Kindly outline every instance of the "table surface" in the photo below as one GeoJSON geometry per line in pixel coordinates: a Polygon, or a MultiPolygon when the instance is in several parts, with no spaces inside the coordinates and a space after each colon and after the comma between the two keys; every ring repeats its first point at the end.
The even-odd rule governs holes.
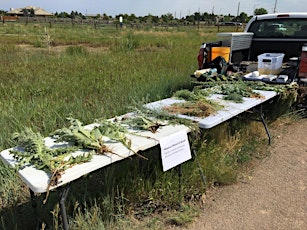
{"type": "MultiPolygon", "coordinates": [[[[121,143],[105,138],[106,143],[111,150],[117,154],[108,153],[103,155],[94,155],[92,160],[88,162],[76,165],[71,168],[67,169],[61,177],[60,182],[55,186],[49,188],[50,190],[60,186],[64,185],[85,175],[113,163],[129,157],[135,154],[135,152],[143,151],[159,144],[159,139],[180,131],[190,132],[189,128],[183,125],[167,125],[159,128],[157,132],[153,133],[148,131],[141,131],[137,132],[137,135],[131,134],[127,134],[127,138],[131,139],[131,151],[121,143]]],[[[217,125],[272,98],[277,94],[272,91],[257,91],[264,97],[260,99],[252,98],[244,98],[243,103],[236,103],[222,99],[223,95],[213,94],[208,98],[219,103],[225,107],[218,111],[216,113],[205,118],[187,116],[178,114],[178,117],[189,119],[191,119],[198,122],[200,128],[208,129],[217,125]]],[[[38,170],[32,166],[27,166],[17,172],[21,178],[32,191],[36,193],[42,193],[47,192],[51,175],[42,170],[38,170]]],[[[173,98],[168,98],[166,99],[146,104],[147,108],[160,109],[164,106],[183,101],[173,98]]],[[[17,162],[10,153],[10,149],[18,149],[18,147],[3,150],[0,154],[3,161],[10,166],[14,166],[17,162]]],[[[61,147],[64,143],[55,143],[55,139],[48,137],[45,140],[45,145],[51,148],[61,147]]],[[[80,150],[72,154],[75,155],[85,153],[85,150],[80,150]]],[[[92,124],[85,127],[90,129],[97,124],[92,124]]],[[[136,132],[135,130],[131,130],[131,132],[136,132]]]]}
{"type": "MultiPolygon", "coordinates": [[[[273,91],[254,90],[263,96],[260,98],[243,98],[243,103],[237,103],[227,100],[223,100],[223,95],[217,94],[213,94],[207,98],[218,103],[224,107],[212,115],[207,117],[203,118],[192,116],[177,114],[178,117],[192,120],[198,122],[200,128],[207,129],[211,128],[231,118],[252,108],[263,103],[268,100],[271,99],[277,95],[277,93],[273,91]]],[[[151,109],[160,110],[162,107],[167,106],[180,102],[184,102],[184,100],[180,100],[175,98],[169,98],[146,104],[145,106],[151,109]]]]}
{"type": "MultiPolygon", "coordinates": [[[[60,183],[50,188],[51,189],[61,186],[79,178],[89,173],[104,167],[115,162],[122,160],[131,156],[140,151],[146,150],[159,144],[159,139],[181,131],[190,132],[189,128],[183,125],[167,125],[159,128],[157,132],[153,133],[148,131],[143,131],[137,132],[137,135],[131,134],[127,134],[127,138],[131,139],[131,151],[121,143],[105,138],[106,144],[115,154],[107,153],[103,155],[98,155],[94,154],[92,160],[88,162],[76,165],[66,170],[64,174],[61,176],[60,183]]],[[[47,192],[51,175],[43,170],[38,170],[32,166],[28,166],[18,171],[18,173],[21,178],[32,191],[36,193],[42,193],[47,192]]],[[[7,149],[1,152],[0,155],[3,161],[13,167],[17,162],[10,153],[10,149],[18,149],[18,146],[13,148],[7,149]]],[[[44,139],[47,147],[54,148],[63,146],[66,143],[55,143],[55,139],[48,137],[44,139]]],[[[74,152],[73,155],[81,154],[87,151],[85,150],[79,150],[81,151],[74,152]]],[[[87,126],[89,128],[95,124],[87,126]]]]}

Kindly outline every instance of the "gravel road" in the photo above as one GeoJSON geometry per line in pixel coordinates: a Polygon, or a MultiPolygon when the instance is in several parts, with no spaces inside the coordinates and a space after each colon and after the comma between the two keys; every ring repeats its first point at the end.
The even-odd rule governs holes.
{"type": "Polygon", "coordinates": [[[307,229],[307,192],[306,188],[307,182],[307,172],[306,168],[307,152],[307,118],[290,124],[279,124],[270,129],[273,139],[271,146],[269,148],[270,154],[253,168],[251,172],[244,174],[237,183],[233,185],[214,188],[207,193],[204,197],[204,207],[199,217],[191,224],[187,227],[173,229],[222,230],[282,230],[300,230],[307,229]]]}

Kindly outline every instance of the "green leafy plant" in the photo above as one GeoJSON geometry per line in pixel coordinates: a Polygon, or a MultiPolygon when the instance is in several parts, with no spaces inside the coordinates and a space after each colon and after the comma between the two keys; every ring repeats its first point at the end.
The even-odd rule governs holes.
{"type": "Polygon", "coordinates": [[[38,169],[47,170],[53,173],[56,172],[60,172],[83,160],[87,161],[91,159],[91,154],[85,154],[81,156],[73,157],[69,155],[78,148],[70,146],[61,148],[49,149],[45,144],[44,139],[40,133],[34,133],[31,128],[26,128],[22,133],[13,133],[13,139],[17,141],[17,145],[20,147],[20,151],[16,148],[10,150],[10,152],[17,161],[16,168],[18,170],[30,164],[38,169]],[[64,158],[68,157],[68,159],[64,158]]]}
{"type": "Polygon", "coordinates": [[[103,140],[103,136],[98,127],[96,126],[92,129],[86,129],[79,120],[72,118],[68,118],[70,125],[68,128],[66,127],[59,129],[52,133],[52,136],[55,137],[57,142],[66,141],[80,148],[90,149],[95,151],[98,154],[102,154],[106,152],[111,152],[105,145],[103,140]]]}
{"type": "Polygon", "coordinates": [[[46,198],[43,203],[46,203],[49,192],[49,187],[57,185],[62,174],[66,169],[80,163],[86,162],[92,159],[92,153],[85,153],[77,156],[73,156],[70,154],[78,149],[75,147],[68,146],[61,148],[49,149],[45,144],[44,139],[40,133],[33,132],[31,128],[26,128],[22,133],[13,133],[13,139],[16,140],[20,150],[15,149],[11,149],[10,152],[17,161],[17,164],[15,165],[16,171],[22,168],[30,165],[36,168],[41,170],[45,170],[51,173],[51,178],[47,190],[48,190],[46,198]]]}
{"type": "Polygon", "coordinates": [[[156,118],[154,117],[148,117],[144,114],[140,113],[140,111],[139,110],[138,114],[127,119],[122,120],[122,123],[127,124],[132,128],[149,131],[153,133],[154,133],[161,127],[165,125],[166,124],[164,124],[156,118]]]}
{"type": "Polygon", "coordinates": [[[80,148],[90,149],[94,151],[93,153],[98,154],[112,153],[121,157],[120,154],[117,153],[108,148],[103,138],[108,137],[116,141],[120,142],[131,151],[139,156],[145,158],[138,154],[131,149],[131,141],[124,135],[129,132],[126,128],[116,123],[109,120],[104,119],[96,120],[99,122],[94,127],[90,129],[83,126],[82,122],[77,119],[71,118],[66,118],[70,121],[70,126],[59,129],[52,133],[52,136],[55,137],[57,142],[66,141],[80,148]]]}

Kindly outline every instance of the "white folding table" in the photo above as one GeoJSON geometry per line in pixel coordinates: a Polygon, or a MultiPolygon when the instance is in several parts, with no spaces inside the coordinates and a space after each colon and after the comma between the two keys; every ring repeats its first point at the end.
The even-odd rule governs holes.
{"type": "MultiPolygon", "coordinates": [[[[159,139],[174,133],[181,131],[189,132],[189,128],[183,125],[166,125],[159,128],[155,134],[149,131],[143,131],[139,132],[135,135],[131,134],[127,134],[127,138],[131,141],[131,150],[126,147],[121,143],[105,138],[105,144],[116,154],[108,153],[101,155],[94,154],[91,161],[76,165],[71,168],[67,169],[61,177],[61,179],[57,185],[50,188],[51,189],[64,185],[85,175],[108,165],[131,156],[136,152],[143,151],[159,144],[159,139]]],[[[35,193],[42,193],[47,192],[51,175],[42,170],[37,169],[32,166],[27,166],[17,172],[25,184],[35,193]]],[[[10,149],[14,149],[18,150],[18,146],[14,148],[3,150],[0,155],[3,161],[13,167],[17,162],[10,153],[10,149]]],[[[55,139],[48,137],[44,139],[46,146],[52,148],[60,147],[64,145],[64,143],[55,143],[55,139]]],[[[80,150],[72,154],[75,155],[86,152],[86,150],[80,150]]]]}
{"type": "MultiPolygon", "coordinates": [[[[153,133],[148,131],[139,131],[137,135],[131,134],[127,134],[127,138],[131,139],[131,151],[121,143],[106,138],[105,141],[108,146],[115,154],[108,153],[103,155],[94,155],[92,160],[88,162],[73,166],[65,171],[57,185],[49,188],[49,186],[51,175],[42,170],[39,170],[30,165],[18,171],[18,173],[23,182],[29,187],[32,199],[34,197],[34,193],[44,193],[61,186],[63,186],[87,174],[102,168],[113,163],[124,159],[131,156],[136,152],[143,151],[159,144],[159,139],[175,133],[184,131],[188,133],[191,132],[189,128],[183,125],[167,125],[159,128],[157,132],[153,133]]],[[[178,117],[192,120],[198,122],[200,128],[207,129],[211,128],[246,111],[267,101],[278,95],[273,91],[258,91],[262,96],[261,98],[243,98],[243,103],[236,103],[222,99],[224,95],[214,94],[207,98],[224,106],[223,108],[210,116],[204,118],[188,116],[180,114],[177,115],[178,117]]],[[[145,106],[151,109],[158,110],[165,106],[184,101],[173,98],[168,98],[162,100],[146,104],[145,106]]],[[[64,229],[68,229],[68,225],[65,207],[65,201],[69,187],[65,189],[60,198],[60,205],[63,221],[64,229]]],[[[10,153],[10,149],[14,149],[18,150],[18,146],[13,148],[5,150],[0,153],[1,159],[7,164],[13,167],[17,162],[10,153]]],[[[61,147],[67,143],[56,143],[54,138],[46,137],[45,142],[46,146],[52,148],[61,147]]],[[[270,142],[270,136],[265,121],[260,113],[262,122],[266,129],[270,142]]],[[[72,154],[80,154],[85,152],[85,150],[80,150],[72,154]]],[[[92,124],[85,127],[90,128],[98,124],[92,124]]],[[[132,134],[136,130],[131,130],[132,134]]]]}
{"type": "MultiPolygon", "coordinates": [[[[244,97],[242,103],[237,103],[227,100],[223,100],[223,95],[217,94],[213,94],[208,97],[208,99],[218,103],[224,107],[213,114],[209,116],[204,118],[179,114],[176,114],[178,117],[192,120],[198,122],[200,128],[204,129],[208,129],[213,127],[224,122],[225,121],[230,119],[236,116],[241,113],[248,111],[250,109],[262,104],[267,101],[275,97],[278,94],[274,91],[270,91],[256,90],[254,91],[257,92],[262,96],[259,98],[248,98],[244,97]]],[[[184,102],[184,100],[180,100],[175,98],[169,98],[146,104],[145,107],[156,110],[161,110],[164,106],[169,106],[175,103],[184,102]]]]}
{"type": "MultiPolygon", "coordinates": [[[[129,157],[140,151],[143,151],[158,145],[160,139],[175,133],[183,131],[187,133],[190,132],[189,128],[183,125],[166,125],[161,127],[154,133],[147,131],[141,131],[129,130],[132,132],[126,135],[129,140],[131,140],[131,149],[129,149],[119,142],[105,138],[104,140],[106,145],[116,154],[108,153],[101,155],[94,155],[92,159],[88,162],[76,165],[66,170],[62,175],[58,184],[52,187],[48,187],[50,182],[51,177],[50,173],[37,169],[30,165],[23,168],[18,171],[18,174],[24,183],[29,187],[30,191],[33,209],[36,207],[35,200],[35,193],[44,193],[49,191],[58,187],[64,187],[60,197],[60,206],[64,229],[68,229],[68,222],[66,213],[65,202],[69,188],[69,186],[64,186],[85,175],[111,164],[129,157]]],[[[0,157],[3,161],[5,163],[13,167],[17,162],[10,153],[11,149],[19,150],[19,147],[15,147],[4,150],[0,153],[0,157]]],[[[48,137],[44,139],[46,146],[53,148],[62,147],[68,144],[66,143],[56,143],[54,138],[48,137]]],[[[85,150],[80,150],[73,153],[72,155],[76,155],[88,152],[85,150]]],[[[97,124],[92,124],[85,127],[90,129],[97,124]]]]}
{"type": "MultiPolygon", "coordinates": [[[[131,140],[131,151],[121,143],[106,138],[105,140],[108,147],[117,154],[108,153],[103,155],[94,155],[92,160],[88,162],[74,166],[66,170],[57,186],[51,187],[51,189],[61,186],[79,178],[86,174],[133,155],[136,152],[143,151],[159,144],[159,139],[180,131],[184,131],[189,132],[189,128],[183,125],[167,125],[165,126],[161,126],[155,134],[149,131],[139,131],[137,135],[127,134],[127,138],[131,140]]],[[[260,105],[266,101],[276,96],[276,92],[272,91],[257,91],[263,96],[260,98],[243,98],[243,103],[237,103],[225,100],[223,100],[223,95],[214,94],[207,98],[223,105],[223,108],[215,113],[205,118],[195,117],[178,114],[178,117],[189,119],[191,119],[198,122],[200,128],[207,129],[211,128],[225,121],[258,105],[260,105]]],[[[19,176],[34,193],[42,193],[47,192],[50,178],[49,174],[42,170],[38,170],[32,166],[28,166],[18,171],[19,176]]],[[[147,107],[156,110],[171,104],[184,101],[173,98],[169,98],[144,105],[147,107]]],[[[18,147],[14,147],[14,148],[3,150],[0,155],[3,161],[13,167],[17,163],[9,152],[12,149],[18,149],[18,147]]],[[[61,147],[64,143],[55,143],[55,139],[48,137],[45,140],[45,145],[51,148],[61,147]]],[[[85,150],[81,150],[74,153],[75,154],[84,153],[85,150]]],[[[90,128],[98,124],[92,124],[85,127],[90,128]]],[[[133,129],[131,133],[136,132],[133,129]]]]}
{"type": "MultiPolygon", "coordinates": [[[[224,107],[213,114],[207,117],[203,118],[194,116],[190,116],[181,114],[176,114],[178,117],[192,120],[198,122],[200,128],[205,129],[209,129],[230,119],[257,106],[260,106],[259,113],[261,119],[260,120],[264,126],[269,139],[269,145],[271,141],[271,137],[262,113],[262,104],[267,101],[275,97],[278,94],[274,91],[253,90],[258,93],[262,96],[258,98],[248,98],[244,97],[242,103],[237,103],[227,100],[223,99],[224,95],[218,94],[213,94],[207,97],[208,99],[218,103],[224,107]]],[[[169,106],[175,103],[184,102],[184,100],[180,100],[175,98],[169,98],[146,104],[145,107],[156,110],[161,110],[164,106],[169,106]]]]}

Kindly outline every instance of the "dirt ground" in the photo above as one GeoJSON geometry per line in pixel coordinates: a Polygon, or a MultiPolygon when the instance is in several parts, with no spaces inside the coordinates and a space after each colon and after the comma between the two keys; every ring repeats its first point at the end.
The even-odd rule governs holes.
{"type": "Polygon", "coordinates": [[[210,230],[214,229],[223,230],[259,230],[263,229],[268,230],[300,230],[307,229],[307,171],[306,167],[307,155],[307,119],[304,119],[290,124],[279,124],[270,129],[273,139],[271,146],[269,147],[270,153],[268,157],[262,160],[249,172],[244,174],[236,184],[230,186],[226,186],[215,188],[207,193],[204,198],[204,207],[199,217],[187,227],[173,229],[204,230],[210,230]]]}

